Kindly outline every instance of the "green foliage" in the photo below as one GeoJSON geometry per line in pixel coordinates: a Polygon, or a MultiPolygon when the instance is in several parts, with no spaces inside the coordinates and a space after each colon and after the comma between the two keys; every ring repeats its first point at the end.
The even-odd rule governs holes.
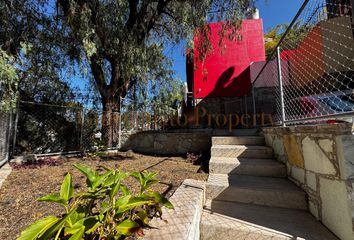
{"type": "Polygon", "coordinates": [[[183,82],[181,81],[174,80],[169,84],[162,86],[159,87],[159,89],[153,89],[153,91],[155,91],[159,93],[154,95],[152,103],[153,103],[155,109],[154,110],[160,115],[170,115],[176,113],[177,108],[178,110],[179,105],[183,99],[183,82]]]}
{"type": "MultiPolygon", "coordinates": [[[[160,90],[154,91],[157,110],[163,112],[169,112],[176,109],[176,99],[181,98],[176,93],[176,81],[169,59],[165,53],[166,48],[185,41],[190,43],[198,30],[205,44],[198,44],[199,58],[211,51],[211,45],[208,39],[210,32],[206,24],[215,21],[223,21],[227,23],[220,33],[224,37],[236,39],[239,20],[243,18],[255,0],[161,0],[157,1],[143,0],[55,0],[14,0],[12,1],[0,1],[0,46],[18,59],[20,84],[18,88],[22,101],[51,103],[58,105],[66,105],[74,100],[95,97],[95,106],[101,105],[105,113],[103,117],[107,119],[102,127],[106,130],[102,137],[104,144],[110,147],[116,138],[111,126],[116,126],[115,119],[107,117],[110,112],[120,110],[120,98],[128,95],[136,85],[143,90],[151,81],[160,90]],[[90,91],[75,96],[71,88],[70,80],[76,83],[77,79],[84,79],[90,91]],[[21,43],[26,43],[28,47],[21,52],[21,43]]],[[[152,97],[143,100],[151,101],[152,97]]]]}
{"type": "Polygon", "coordinates": [[[17,98],[18,77],[17,72],[14,66],[15,61],[13,57],[9,55],[4,51],[0,48],[0,101],[1,99],[0,105],[0,109],[3,110],[7,111],[15,107],[17,98]]]}
{"type": "MultiPolygon", "coordinates": [[[[293,25],[293,26],[289,31],[283,42],[282,46],[281,46],[283,50],[290,50],[295,49],[300,42],[306,37],[308,33],[311,28],[311,26],[302,26],[299,21],[293,25]]],[[[270,56],[276,47],[283,36],[283,35],[289,26],[288,24],[280,24],[275,27],[271,29],[264,35],[265,39],[265,44],[266,56],[270,56]]]]}
{"type": "MultiPolygon", "coordinates": [[[[63,25],[68,31],[64,33],[69,36],[74,44],[68,46],[67,53],[71,59],[75,59],[79,62],[86,62],[90,66],[93,79],[102,99],[104,109],[110,108],[119,101],[119,97],[125,97],[134,86],[143,82],[153,81],[162,86],[171,84],[166,79],[173,78],[173,73],[164,52],[165,46],[175,44],[185,40],[190,43],[197,28],[206,44],[198,44],[200,56],[209,51],[211,45],[207,43],[210,32],[205,26],[208,22],[217,21],[226,21],[225,28],[220,34],[224,36],[229,35],[235,35],[233,30],[239,26],[238,22],[245,14],[253,2],[252,0],[205,0],[201,1],[189,0],[185,1],[173,0],[150,1],[146,0],[130,1],[125,0],[101,1],[58,0],[59,16],[63,25]]],[[[114,111],[119,111],[118,106],[115,107],[114,111]]]]}
{"type": "Polygon", "coordinates": [[[158,181],[155,179],[156,173],[148,172],[133,172],[129,173],[111,169],[107,169],[103,172],[99,172],[83,165],[75,164],[74,167],[80,171],[86,177],[87,191],[74,193],[72,178],[69,173],[65,176],[58,194],[52,194],[39,198],[38,201],[50,202],[60,204],[65,209],[65,213],[61,217],[49,216],[35,222],[22,232],[18,240],[51,239],[67,239],[71,240],[80,239],[122,239],[132,235],[139,236],[143,235],[142,229],[148,226],[149,220],[156,217],[161,218],[162,214],[161,206],[173,209],[173,205],[162,195],[151,190],[151,186],[158,181]],[[140,192],[135,194],[122,182],[126,177],[132,177],[136,179],[140,186],[140,192]]]}
{"type": "MultiPolygon", "coordinates": [[[[0,49],[12,58],[9,63],[16,71],[17,85],[12,85],[12,89],[16,89],[16,95],[8,91],[11,96],[19,96],[22,101],[51,103],[61,105],[72,101],[74,97],[67,81],[70,75],[70,63],[65,56],[66,45],[70,43],[64,33],[65,29],[60,27],[60,22],[56,21],[54,15],[50,12],[53,6],[49,5],[55,1],[39,0],[14,0],[10,1],[0,1],[0,49]]],[[[2,76],[0,80],[6,80],[2,76]]]]}
{"type": "Polygon", "coordinates": [[[18,76],[20,79],[19,90],[22,101],[53,103],[63,105],[76,99],[70,87],[70,80],[77,79],[78,75],[87,81],[90,92],[78,96],[82,99],[94,96],[100,98],[99,104],[106,108],[113,106],[115,112],[119,109],[118,105],[110,104],[119,102],[119,97],[124,97],[137,84],[152,81],[164,88],[169,88],[174,75],[171,69],[171,65],[164,52],[166,48],[185,41],[191,43],[196,31],[200,31],[205,40],[205,44],[198,44],[199,54],[210,52],[210,45],[208,39],[210,32],[205,26],[207,22],[223,21],[227,23],[220,33],[222,36],[234,38],[235,30],[238,26],[238,22],[252,5],[255,0],[204,0],[200,1],[190,0],[163,0],[159,1],[139,0],[135,1],[119,0],[98,1],[94,0],[58,0],[54,1],[44,0],[14,0],[0,2],[0,45],[2,49],[19,60],[17,64],[19,68],[18,76]],[[23,42],[28,47],[22,48],[23,42]]]}

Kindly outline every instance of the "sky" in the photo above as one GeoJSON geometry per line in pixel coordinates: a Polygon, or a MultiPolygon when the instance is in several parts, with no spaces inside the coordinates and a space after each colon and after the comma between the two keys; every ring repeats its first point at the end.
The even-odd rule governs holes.
{"type": "MultiPolygon", "coordinates": [[[[302,0],[257,0],[256,5],[260,12],[260,16],[263,20],[264,27],[264,31],[266,32],[273,27],[279,24],[286,23],[290,23],[295,16],[304,1],[302,0]]],[[[173,68],[176,76],[186,82],[185,65],[184,46],[181,44],[177,46],[171,46],[166,49],[165,54],[170,57],[173,61],[173,68]]]]}

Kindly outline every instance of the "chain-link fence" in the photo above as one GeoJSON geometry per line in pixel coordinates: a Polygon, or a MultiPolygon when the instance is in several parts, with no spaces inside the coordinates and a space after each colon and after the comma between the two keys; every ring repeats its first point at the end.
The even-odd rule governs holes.
{"type": "MultiPolygon", "coordinates": [[[[41,103],[19,102],[17,112],[13,118],[17,119],[16,132],[12,135],[13,140],[7,142],[5,138],[10,132],[3,131],[4,136],[0,136],[0,154],[2,154],[2,148],[9,147],[4,145],[14,141],[14,155],[35,154],[68,153],[75,153],[103,149],[119,149],[129,137],[131,135],[139,131],[159,130],[168,126],[168,120],[172,118],[177,114],[169,116],[160,112],[153,104],[147,103],[143,104],[127,99],[121,99],[119,111],[105,111],[94,109],[90,109],[77,106],[59,106],[41,103]]],[[[6,127],[11,121],[6,122],[2,120],[2,116],[0,113],[0,127],[6,127]]]]}
{"type": "Polygon", "coordinates": [[[14,126],[13,121],[14,120],[12,112],[0,111],[0,167],[8,161],[10,153],[11,141],[11,137],[13,129],[14,126]]]}
{"type": "Polygon", "coordinates": [[[17,110],[18,118],[16,136],[15,149],[14,154],[17,155],[25,153],[42,154],[56,152],[67,152],[80,150],[80,141],[81,119],[82,108],[57,106],[53,105],[31,103],[27,102],[20,102],[17,110]]]}
{"type": "Polygon", "coordinates": [[[305,121],[317,121],[325,119],[333,119],[349,121],[353,122],[354,110],[354,36],[352,0],[306,0],[293,21],[282,37],[277,47],[269,57],[266,63],[256,63],[251,66],[256,73],[253,82],[253,105],[254,112],[266,112],[272,114],[274,122],[291,123],[297,123],[305,121]]]}

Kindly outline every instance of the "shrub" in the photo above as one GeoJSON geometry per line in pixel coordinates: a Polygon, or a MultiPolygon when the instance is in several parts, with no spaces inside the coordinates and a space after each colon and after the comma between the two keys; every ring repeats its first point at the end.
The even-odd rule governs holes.
{"type": "Polygon", "coordinates": [[[73,166],[86,176],[87,191],[74,193],[72,177],[69,173],[65,176],[61,186],[60,193],[47,195],[37,200],[56,203],[61,205],[66,212],[60,217],[52,216],[48,216],[35,222],[22,232],[18,240],[41,239],[67,239],[71,240],[82,239],[123,239],[129,236],[143,236],[143,228],[148,226],[150,220],[156,217],[161,219],[162,213],[162,206],[172,209],[172,205],[165,197],[158,193],[151,190],[151,186],[159,181],[155,180],[156,173],[150,172],[133,172],[129,173],[111,169],[105,168],[105,171],[101,173],[83,165],[76,164],[73,166]],[[135,194],[122,182],[128,176],[135,178],[138,182],[140,186],[139,192],[135,194]]]}

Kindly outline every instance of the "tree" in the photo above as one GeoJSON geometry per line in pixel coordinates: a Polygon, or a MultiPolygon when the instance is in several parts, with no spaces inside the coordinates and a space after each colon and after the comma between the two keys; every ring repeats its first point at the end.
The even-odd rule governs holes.
{"type": "MultiPolygon", "coordinates": [[[[304,39],[311,28],[311,26],[301,26],[301,22],[296,22],[293,26],[289,31],[286,36],[283,43],[282,44],[282,50],[290,50],[295,49],[300,42],[304,39]]],[[[289,25],[287,24],[280,24],[275,27],[269,30],[264,36],[265,40],[265,45],[266,55],[268,58],[277,46],[282,37],[285,32],[289,27],[289,25]]]]}
{"type": "MultiPolygon", "coordinates": [[[[104,135],[108,146],[112,145],[117,133],[111,128],[117,124],[112,124],[112,113],[119,111],[120,97],[124,97],[136,82],[156,78],[163,78],[163,70],[166,59],[163,52],[165,42],[177,43],[186,38],[192,39],[194,30],[199,27],[203,32],[203,27],[208,21],[223,20],[228,22],[235,21],[244,15],[253,0],[205,0],[201,1],[191,0],[113,0],[104,1],[96,0],[57,0],[60,10],[58,17],[63,21],[64,34],[72,40],[67,52],[71,57],[81,61],[87,61],[94,80],[95,85],[100,93],[102,105],[105,112],[103,117],[104,135]]],[[[227,24],[232,27],[237,24],[227,24]]]]}
{"type": "Polygon", "coordinates": [[[62,29],[58,27],[58,22],[54,20],[48,10],[48,5],[46,1],[38,0],[14,0],[10,1],[0,1],[0,68],[1,110],[8,110],[16,108],[20,113],[17,118],[18,132],[16,140],[16,150],[38,152],[44,153],[48,151],[63,151],[78,145],[78,138],[74,137],[78,130],[78,125],[72,120],[78,111],[67,108],[50,107],[46,105],[37,105],[41,103],[60,105],[67,105],[73,103],[75,99],[75,95],[62,73],[67,67],[64,50],[65,42],[69,40],[61,33],[62,29]],[[19,101],[33,102],[37,104],[20,103],[19,101]],[[71,137],[61,138],[69,133],[71,137]],[[58,34],[64,37],[57,38],[58,34]]]}
{"type": "Polygon", "coordinates": [[[18,77],[16,71],[16,70],[13,65],[13,58],[0,48],[0,104],[0,110],[3,111],[9,111],[9,110],[14,108],[16,104],[17,95],[18,77]]]}
{"type": "MultiPolygon", "coordinates": [[[[48,5],[46,1],[38,0],[14,0],[12,1],[0,1],[0,39],[1,57],[2,66],[6,63],[12,67],[11,79],[1,76],[2,85],[7,87],[6,93],[12,96],[12,102],[15,102],[16,96],[19,95],[20,100],[51,104],[63,104],[74,100],[74,96],[73,92],[70,88],[68,82],[63,79],[61,72],[66,68],[66,59],[61,56],[65,55],[63,46],[70,40],[60,31],[64,31],[58,27],[58,22],[54,21],[52,17],[48,12],[48,5]],[[56,37],[62,35],[60,39],[56,37]]],[[[5,74],[9,71],[1,71],[5,74]]]]}
{"type": "MultiPolygon", "coordinates": [[[[90,81],[92,87],[99,92],[103,109],[105,113],[103,117],[104,137],[108,146],[112,145],[117,133],[114,128],[117,124],[113,123],[112,113],[119,111],[120,98],[126,96],[135,84],[143,86],[150,81],[158,82],[162,87],[168,89],[173,81],[164,81],[173,77],[167,58],[163,53],[165,45],[178,43],[182,40],[191,40],[196,30],[207,41],[208,31],[207,22],[223,20],[227,22],[225,29],[220,34],[224,36],[228,29],[235,29],[238,25],[238,20],[245,15],[253,0],[111,0],[59,0],[55,1],[45,0],[15,0],[0,2],[0,48],[15,60],[16,71],[18,80],[21,100],[61,104],[72,101],[75,97],[68,83],[62,76],[63,72],[67,72],[75,63],[90,71],[86,74],[80,73],[90,81]],[[25,51],[20,50],[25,46],[25,51]]],[[[199,44],[204,49],[206,53],[210,46],[206,44],[199,44]]],[[[202,49],[197,49],[202,53],[202,49]]]]}

